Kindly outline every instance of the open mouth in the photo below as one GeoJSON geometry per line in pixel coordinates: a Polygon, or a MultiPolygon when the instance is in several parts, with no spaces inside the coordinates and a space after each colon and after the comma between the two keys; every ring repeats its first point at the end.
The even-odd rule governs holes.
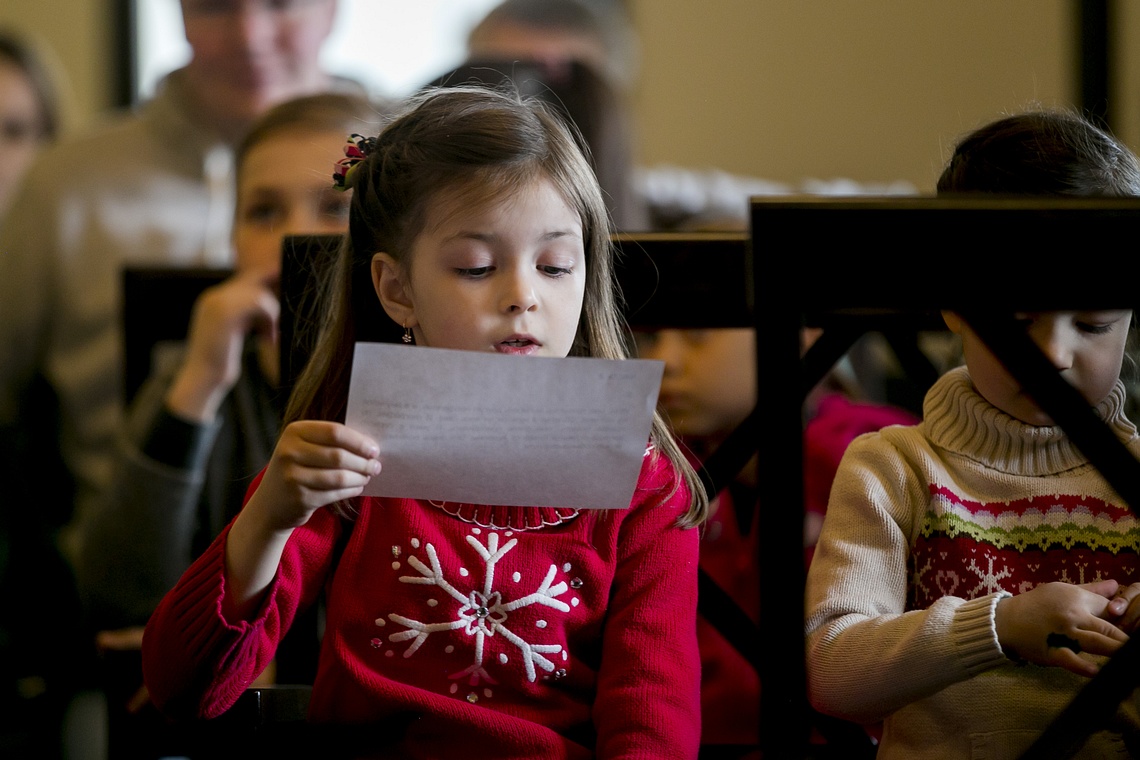
{"type": "Polygon", "coordinates": [[[530,336],[520,335],[516,335],[508,338],[498,343],[495,347],[500,353],[504,353],[526,355],[531,354],[539,350],[542,344],[530,336]]]}

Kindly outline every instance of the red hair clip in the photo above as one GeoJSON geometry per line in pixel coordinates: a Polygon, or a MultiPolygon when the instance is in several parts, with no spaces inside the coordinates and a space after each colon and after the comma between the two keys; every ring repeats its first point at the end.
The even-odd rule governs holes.
{"type": "Polygon", "coordinates": [[[365,137],[354,132],[348,138],[344,147],[345,158],[336,162],[332,176],[335,189],[344,190],[352,186],[352,176],[356,167],[372,153],[376,145],[376,137],[365,137]]]}

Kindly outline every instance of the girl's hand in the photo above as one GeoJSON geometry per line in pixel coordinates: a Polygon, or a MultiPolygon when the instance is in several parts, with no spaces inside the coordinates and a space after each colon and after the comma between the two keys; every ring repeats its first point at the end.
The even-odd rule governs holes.
{"type": "Polygon", "coordinates": [[[306,523],[316,510],[340,500],[358,496],[371,478],[380,471],[379,448],[371,439],[339,423],[323,421],[297,421],[286,426],[259,485],[230,528],[225,545],[225,572],[227,591],[223,601],[223,612],[230,621],[249,619],[275,576],[285,546],[294,529],[306,523]]]}
{"type": "Polygon", "coordinates": [[[1113,622],[1127,634],[1133,633],[1140,623],[1140,583],[1134,583],[1127,587],[1121,587],[1113,598],[1109,601],[1108,611],[1111,619],[1116,618],[1113,622]]]}
{"type": "Polygon", "coordinates": [[[371,478],[380,472],[379,447],[374,441],[340,423],[321,421],[297,421],[286,426],[278,442],[264,476],[248,507],[256,500],[267,517],[267,527],[273,530],[289,530],[304,524],[316,510],[334,502],[360,495],[371,478]]]}
{"type": "Polygon", "coordinates": [[[1000,646],[1007,655],[1042,665],[1059,666],[1076,674],[1091,677],[1100,669],[1096,663],[1080,656],[1080,652],[1106,656],[1114,654],[1129,637],[1107,619],[1116,617],[1110,610],[1109,604],[1119,585],[1115,580],[1079,585],[1057,582],[1043,584],[1025,593],[999,600],[995,612],[995,626],[1000,646]]]}
{"type": "Polygon", "coordinates": [[[256,332],[275,342],[280,311],[279,301],[273,289],[278,277],[275,273],[239,273],[202,293],[196,301],[192,314],[185,359],[166,398],[167,408],[178,417],[204,423],[213,420],[222,401],[235,384],[242,371],[242,352],[247,335],[256,332]]]}

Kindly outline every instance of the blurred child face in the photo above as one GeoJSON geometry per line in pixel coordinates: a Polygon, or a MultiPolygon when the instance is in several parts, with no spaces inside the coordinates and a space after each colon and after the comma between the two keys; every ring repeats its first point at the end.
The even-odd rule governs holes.
{"type": "Polygon", "coordinates": [[[43,116],[34,87],[21,68],[5,58],[0,58],[0,216],[6,210],[20,182],[42,144],[43,116]]]}
{"type": "Polygon", "coordinates": [[[659,404],[675,432],[683,438],[718,441],[740,424],[755,407],[757,393],[755,331],[746,328],[695,330],[671,329],[638,334],[638,355],[642,358],[661,360],[665,365],[659,400],[659,404]]]}
{"type": "Polygon", "coordinates": [[[351,194],[333,189],[330,175],[344,140],[343,133],[302,130],[275,133],[253,146],[244,157],[240,168],[234,231],[237,266],[241,271],[262,272],[274,280],[280,274],[282,237],[291,234],[345,233],[351,194]]]}
{"type": "MultiPolygon", "coordinates": [[[[1028,334],[1059,371],[1062,377],[1077,389],[1090,405],[1097,405],[1107,397],[1119,378],[1131,316],[1130,310],[1106,310],[1102,311],[1061,311],[1021,313],[1016,317],[1025,324],[1028,334]]],[[[951,330],[962,337],[964,355],[974,387],[987,401],[1008,414],[1030,425],[1043,426],[1054,424],[1051,418],[1030,398],[973,331],[956,314],[946,313],[944,317],[951,330]]]]}
{"type": "Polygon", "coordinates": [[[404,310],[388,311],[397,322],[412,329],[418,345],[516,355],[566,357],[572,348],[582,310],[586,275],[586,261],[581,220],[549,180],[541,178],[517,193],[472,206],[470,193],[458,195],[444,191],[427,206],[425,229],[416,237],[403,269],[385,254],[378,254],[373,265],[374,279],[384,301],[384,277],[398,279],[404,310]]]}
{"type": "Polygon", "coordinates": [[[182,0],[183,17],[187,40],[193,51],[191,70],[199,84],[199,93],[210,98],[207,107],[239,123],[249,122],[273,105],[290,98],[315,91],[325,81],[319,62],[320,50],[331,29],[336,9],[336,0],[182,0]]]}

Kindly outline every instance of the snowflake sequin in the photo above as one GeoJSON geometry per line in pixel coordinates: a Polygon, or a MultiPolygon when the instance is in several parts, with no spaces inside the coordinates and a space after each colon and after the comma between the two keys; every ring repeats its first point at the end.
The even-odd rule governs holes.
{"type": "Polygon", "coordinates": [[[445,578],[435,547],[430,542],[422,545],[429,564],[409,553],[406,563],[420,574],[398,577],[401,583],[435,586],[460,604],[455,619],[435,622],[417,620],[395,613],[387,615],[389,620],[406,628],[387,636],[390,643],[412,642],[402,653],[405,658],[412,656],[434,632],[460,630],[473,639],[473,660],[470,666],[449,675],[450,680],[466,678],[472,687],[485,682],[492,684],[498,683],[484,668],[484,645],[487,637],[501,636],[518,650],[529,681],[536,682],[538,669],[550,673],[555,671],[555,663],[545,655],[566,657],[560,644],[530,643],[507,625],[513,611],[536,604],[545,606],[565,613],[570,611],[570,605],[559,599],[569,588],[565,581],[555,582],[559,567],[552,564],[536,590],[517,598],[507,599],[495,586],[495,568],[500,559],[517,545],[518,539],[512,538],[501,546],[498,532],[487,532],[484,545],[475,534],[466,536],[466,540],[484,562],[482,586],[462,591],[445,578]]]}

